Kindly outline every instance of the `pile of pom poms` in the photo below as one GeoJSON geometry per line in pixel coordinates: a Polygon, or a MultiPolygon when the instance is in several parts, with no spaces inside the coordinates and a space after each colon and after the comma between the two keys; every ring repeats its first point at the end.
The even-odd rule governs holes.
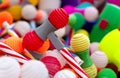
{"type": "MultiPolygon", "coordinates": [[[[69,53],[73,58],[79,65],[88,76],[90,78],[119,78],[120,74],[120,52],[119,47],[120,41],[120,33],[119,35],[120,30],[119,26],[120,26],[120,13],[120,0],[113,1],[115,0],[0,0],[0,78],[82,78],[82,76],[77,73],[75,69],[70,66],[67,61],[62,55],[58,49],[59,42],[53,43],[50,39],[48,35],[46,36],[44,32],[38,33],[37,27],[43,26],[48,24],[54,28],[50,30],[55,34],[58,41],[60,41],[65,48],[69,51],[69,53]],[[57,8],[62,8],[64,11],[57,10],[58,14],[55,15],[50,13],[57,8]],[[50,14],[54,16],[53,22],[51,24],[51,19],[50,14]],[[26,45],[32,48],[37,47],[37,49],[30,49],[26,47],[26,45]],[[24,45],[25,41],[29,41],[30,46],[29,44],[24,45]],[[63,13],[64,13],[63,17],[58,15],[63,13]],[[62,20],[64,17],[69,18],[65,20],[62,20]],[[61,21],[63,22],[64,26],[63,27],[61,21]],[[27,34],[32,33],[31,36],[27,34]],[[56,25],[59,25],[58,29],[56,25]],[[38,43],[41,41],[42,39],[42,43],[38,43]],[[64,23],[67,23],[66,26],[64,23]],[[28,35],[28,38],[25,36],[28,35]],[[60,17],[60,22],[59,20],[60,17]]],[[[49,32],[49,26],[48,28],[45,32],[49,32]]]]}

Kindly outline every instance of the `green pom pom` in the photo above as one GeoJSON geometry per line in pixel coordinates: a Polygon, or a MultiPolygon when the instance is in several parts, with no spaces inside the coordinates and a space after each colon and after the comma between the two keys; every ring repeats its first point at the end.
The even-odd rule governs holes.
{"type": "Polygon", "coordinates": [[[69,22],[68,22],[71,27],[76,31],[80,29],[80,27],[81,29],[84,24],[85,24],[85,20],[83,16],[79,13],[73,13],[75,14],[71,14],[69,17],[69,22]]]}
{"type": "Polygon", "coordinates": [[[98,74],[97,78],[117,78],[116,74],[115,73],[112,69],[108,68],[105,68],[101,70],[98,74]]]}

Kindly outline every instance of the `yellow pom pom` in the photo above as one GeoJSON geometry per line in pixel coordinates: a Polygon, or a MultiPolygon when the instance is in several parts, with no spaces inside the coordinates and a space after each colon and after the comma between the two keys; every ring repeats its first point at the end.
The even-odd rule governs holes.
{"type": "Polygon", "coordinates": [[[20,20],[22,16],[21,15],[22,7],[19,5],[15,5],[11,6],[8,10],[9,14],[10,13],[14,19],[15,20],[20,20]]]}
{"type": "Polygon", "coordinates": [[[81,33],[89,37],[89,35],[88,31],[85,30],[85,29],[81,29],[77,31],[76,34],[81,33]]]}
{"type": "Polygon", "coordinates": [[[77,34],[73,35],[73,37],[71,39],[70,46],[71,44],[72,49],[76,52],[81,52],[89,48],[90,43],[89,39],[86,35],[82,34],[77,34]]]}
{"type": "Polygon", "coordinates": [[[97,75],[97,69],[95,65],[93,63],[90,67],[84,68],[84,70],[88,75],[90,78],[95,78],[97,75]]]}
{"type": "Polygon", "coordinates": [[[112,63],[110,62],[114,63],[118,68],[120,72],[120,29],[115,29],[113,30],[106,35],[101,41],[99,45],[99,49],[104,52],[105,52],[107,56],[110,63],[112,63]]]}
{"type": "Polygon", "coordinates": [[[36,6],[38,4],[38,0],[28,0],[28,2],[34,6],[36,6]]]}

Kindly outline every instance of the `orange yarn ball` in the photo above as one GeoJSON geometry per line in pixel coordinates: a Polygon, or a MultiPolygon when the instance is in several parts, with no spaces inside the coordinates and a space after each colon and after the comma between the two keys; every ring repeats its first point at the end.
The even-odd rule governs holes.
{"type": "Polygon", "coordinates": [[[13,23],[13,19],[12,15],[8,12],[6,11],[2,11],[4,12],[0,12],[0,28],[3,27],[3,22],[7,21],[10,25],[11,24],[13,23]]]}
{"type": "Polygon", "coordinates": [[[49,49],[50,45],[49,39],[47,39],[43,44],[37,51],[38,52],[43,53],[47,51],[49,49]]]}
{"type": "Polygon", "coordinates": [[[22,54],[24,49],[22,45],[22,39],[20,38],[14,37],[10,37],[4,40],[2,41],[9,46],[15,51],[21,54],[22,54]]]}

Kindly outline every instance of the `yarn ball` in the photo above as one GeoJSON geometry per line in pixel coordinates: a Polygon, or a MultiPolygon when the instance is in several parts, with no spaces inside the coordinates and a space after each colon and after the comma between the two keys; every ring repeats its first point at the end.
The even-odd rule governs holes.
{"type": "Polygon", "coordinates": [[[21,0],[9,0],[10,2],[10,6],[11,6],[15,5],[20,4],[21,0]]]}
{"type": "Polygon", "coordinates": [[[71,47],[74,51],[75,52],[81,52],[89,48],[90,42],[89,38],[85,35],[83,34],[77,34],[73,35],[73,37],[71,39],[70,43],[71,47]]]}
{"type": "Polygon", "coordinates": [[[51,0],[53,1],[45,0],[40,0],[39,3],[38,8],[41,10],[43,10],[49,13],[51,11],[56,8],[59,8],[61,4],[61,0],[51,0]]]}
{"type": "Polygon", "coordinates": [[[90,78],[95,78],[97,75],[97,69],[95,65],[93,63],[92,65],[86,68],[84,68],[84,71],[87,73],[90,78]]]}
{"type": "Polygon", "coordinates": [[[9,12],[5,11],[1,11],[3,12],[0,12],[0,28],[3,27],[3,22],[7,21],[10,25],[11,24],[13,23],[13,17],[12,16],[9,12]]]}
{"type": "Polygon", "coordinates": [[[16,22],[14,27],[13,28],[16,33],[21,37],[23,37],[27,32],[31,30],[29,23],[25,21],[19,21],[17,22],[16,22]]]}
{"type": "Polygon", "coordinates": [[[14,20],[20,20],[22,16],[21,14],[22,8],[20,5],[15,5],[11,6],[8,10],[8,11],[12,16],[14,20]]]}
{"type": "Polygon", "coordinates": [[[10,37],[8,38],[3,40],[3,42],[9,46],[15,51],[21,54],[22,54],[24,49],[22,45],[22,39],[20,38],[14,37],[10,37]]]}
{"type": "Polygon", "coordinates": [[[90,45],[89,49],[90,47],[90,52],[91,54],[94,53],[94,52],[99,50],[98,45],[99,47],[99,42],[92,42],[91,44],[90,42],[90,45]]]}
{"type": "Polygon", "coordinates": [[[43,44],[37,51],[37,52],[41,53],[45,53],[49,48],[50,47],[50,43],[49,39],[46,39],[43,44]]]}
{"type": "Polygon", "coordinates": [[[47,56],[42,58],[41,59],[41,60],[46,66],[48,70],[50,75],[54,76],[57,72],[61,70],[61,65],[57,58],[56,58],[52,56],[47,56]]]}
{"type": "Polygon", "coordinates": [[[78,75],[74,72],[75,71],[69,68],[65,68],[65,69],[58,71],[53,78],[78,78],[78,75]]]}
{"type": "Polygon", "coordinates": [[[40,61],[35,60],[31,60],[31,61],[26,62],[28,63],[23,64],[23,66],[21,68],[21,78],[49,78],[48,70],[47,69],[44,63],[40,61]]]}
{"type": "Polygon", "coordinates": [[[46,18],[47,20],[48,14],[43,10],[38,10],[35,18],[35,21],[39,24],[43,23],[45,20],[46,18]]]}
{"type": "Polygon", "coordinates": [[[61,68],[65,66],[66,62],[66,61],[63,57],[59,52],[58,50],[54,49],[55,50],[50,50],[46,51],[44,55],[43,56],[43,57],[47,56],[51,56],[57,58],[57,59],[60,63],[61,64],[61,68]]]}
{"type": "Polygon", "coordinates": [[[93,61],[97,68],[105,68],[108,63],[108,59],[105,53],[100,51],[95,51],[91,56],[92,61],[93,61]]]}
{"type": "Polygon", "coordinates": [[[21,71],[19,63],[14,59],[11,57],[6,56],[2,56],[1,58],[0,56],[0,78],[19,78],[21,71]]]}
{"type": "Polygon", "coordinates": [[[31,20],[35,18],[37,13],[37,11],[35,7],[32,5],[29,4],[25,5],[22,9],[22,17],[27,20],[31,20]]]}
{"type": "Polygon", "coordinates": [[[38,0],[28,0],[28,2],[34,6],[36,6],[38,4],[38,0]]]}
{"type": "Polygon", "coordinates": [[[106,68],[102,69],[99,73],[98,71],[98,75],[97,78],[117,78],[116,74],[115,73],[112,69],[106,68]]]}
{"type": "Polygon", "coordinates": [[[84,29],[81,29],[77,31],[74,33],[79,34],[81,33],[87,36],[88,38],[89,36],[89,35],[88,31],[84,29]]]}
{"type": "Polygon", "coordinates": [[[88,7],[85,9],[84,16],[87,21],[92,22],[96,20],[97,20],[99,13],[97,9],[95,7],[91,6],[92,7],[88,7]]]}

